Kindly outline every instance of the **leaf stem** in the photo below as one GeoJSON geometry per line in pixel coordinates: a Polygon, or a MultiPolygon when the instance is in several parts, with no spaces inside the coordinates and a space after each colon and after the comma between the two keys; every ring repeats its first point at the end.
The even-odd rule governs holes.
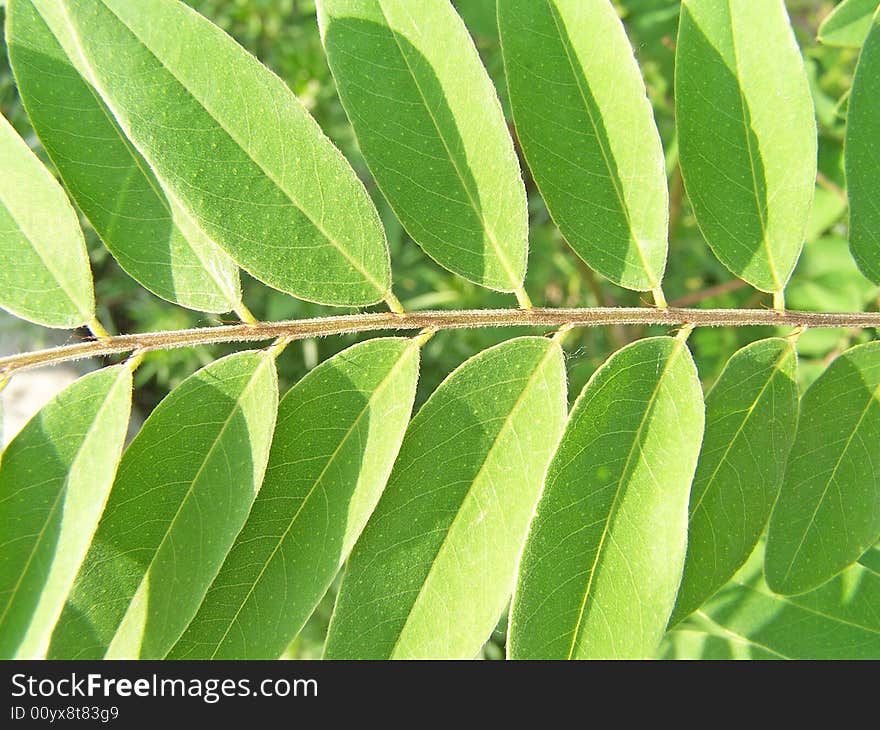
{"type": "Polygon", "coordinates": [[[514,293],[515,293],[520,309],[527,311],[533,309],[533,305],[524,287],[520,286],[514,293]]]}
{"type": "Polygon", "coordinates": [[[105,340],[103,341],[111,340],[112,338],[108,331],[104,327],[96,317],[92,317],[90,321],[86,325],[87,329],[91,332],[92,335],[100,340],[105,340]]]}
{"type": "Polygon", "coordinates": [[[401,303],[393,293],[394,292],[389,291],[386,296],[385,301],[391,311],[392,312],[398,314],[404,314],[405,310],[401,303]]]}
{"type": "Polygon", "coordinates": [[[233,310],[242,322],[247,324],[254,325],[258,324],[259,321],[246,306],[243,302],[240,301],[233,310]]]}
{"type": "Polygon", "coordinates": [[[668,307],[667,301],[663,292],[662,288],[659,286],[652,290],[652,294],[656,308],[665,309],[668,307]]]}
{"type": "Polygon", "coordinates": [[[404,313],[380,312],[274,322],[262,322],[115,336],[0,358],[0,378],[15,371],[85,358],[125,354],[143,348],[164,350],[208,344],[238,342],[259,342],[285,337],[293,340],[342,334],[375,331],[418,331],[428,328],[439,330],[497,327],[523,327],[558,328],[563,326],[588,327],[616,325],[707,326],[782,326],[818,328],[880,328],[880,312],[831,313],[760,309],[690,309],[646,307],[598,307],[576,309],[552,308],[408,312],[404,313]]]}
{"type": "Polygon", "coordinates": [[[780,290],[773,292],[773,306],[774,310],[781,313],[785,311],[785,303],[784,292],[781,288],[780,290]]]}

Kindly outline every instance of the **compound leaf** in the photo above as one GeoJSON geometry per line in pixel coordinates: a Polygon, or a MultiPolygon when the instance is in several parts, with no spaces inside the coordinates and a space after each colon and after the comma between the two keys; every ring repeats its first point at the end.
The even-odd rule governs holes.
{"type": "Polygon", "coordinates": [[[512,659],[646,658],[653,654],[662,637],[676,598],[686,549],[688,495],[697,460],[704,422],[702,393],[694,364],[682,338],[659,337],[642,340],[617,352],[595,373],[575,403],[563,436],[547,472],[543,494],[527,537],[511,610],[508,651],[512,659]]]}
{"type": "Polygon", "coordinates": [[[125,364],[90,373],[71,384],[40,410],[7,447],[0,468],[0,523],[4,524],[0,561],[0,657],[39,658],[44,655],[53,629],[96,528],[121,455],[130,412],[132,386],[131,369],[125,364]]]}
{"type": "Polygon", "coordinates": [[[509,599],[524,536],[540,491],[542,476],[564,424],[566,408],[564,363],[560,346],[547,338],[525,337],[507,341],[466,361],[443,382],[411,422],[386,490],[351,555],[337,601],[326,645],[326,658],[473,658],[492,632],[509,599]]]}
{"type": "Polygon", "coordinates": [[[638,290],[656,289],[663,276],[667,250],[668,198],[663,151],[644,84],[620,18],[609,0],[504,0],[498,4],[498,17],[511,102],[519,140],[536,182],[556,223],[574,250],[593,268],[619,285],[638,290]]]}
{"type": "Polygon", "coordinates": [[[215,361],[181,383],[154,410],[124,454],[104,514],[52,638],[49,658],[164,658],[193,617],[248,514],[263,478],[276,415],[277,389],[274,359],[268,352],[243,352],[215,361]]]}
{"type": "Polygon", "coordinates": [[[804,395],[796,438],[779,497],[769,525],[765,570],[767,583],[773,591],[783,594],[799,594],[816,588],[853,563],[880,538],[880,366],[880,341],[853,347],[837,358],[804,395]]]}
{"type": "Polygon", "coordinates": [[[681,169],[701,230],[718,259],[735,274],[762,291],[781,292],[792,273],[802,247],[816,179],[817,135],[813,104],[805,68],[782,0],[683,0],[677,43],[675,89],[681,169]]]}
{"type": "Polygon", "coordinates": [[[416,339],[373,339],[347,349],[310,372],[280,402],[277,426],[264,482],[247,521],[190,626],[170,654],[170,658],[278,659],[320,601],[353,545],[382,492],[399,449],[411,413],[419,368],[419,344],[416,339]]]}
{"type": "Polygon", "coordinates": [[[321,35],[341,99],[351,121],[366,160],[379,185],[408,233],[432,258],[455,273],[484,286],[507,292],[521,290],[527,259],[527,219],[526,200],[518,162],[496,94],[465,26],[447,0],[421,0],[416,13],[409,0],[322,0],[318,4],[321,35]]]}

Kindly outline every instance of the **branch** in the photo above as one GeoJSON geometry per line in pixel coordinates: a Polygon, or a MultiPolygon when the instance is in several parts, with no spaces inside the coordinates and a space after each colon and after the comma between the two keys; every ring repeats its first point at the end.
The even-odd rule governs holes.
{"type": "Polygon", "coordinates": [[[276,322],[264,322],[115,336],[0,358],[0,379],[16,371],[85,358],[116,355],[148,350],[162,350],[218,343],[266,341],[283,337],[291,340],[370,331],[441,330],[490,327],[582,327],[615,325],[782,326],[817,328],[880,328],[880,313],[821,313],[794,311],[719,309],[695,309],[636,307],[599,307],[575,309],[559,309],[435,311],[400,313],[389,312],[346,315],[276,322]]]}

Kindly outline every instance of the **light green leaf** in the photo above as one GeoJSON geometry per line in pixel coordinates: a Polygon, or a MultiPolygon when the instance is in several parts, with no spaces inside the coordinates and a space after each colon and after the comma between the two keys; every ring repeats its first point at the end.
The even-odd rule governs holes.
{"type": "Polygon", "coordinates": [[[474,282],[501,291],[520,291],[523,283],[527,254],[527,219],[526,200],[518,163],[497,96],[466,28],[447,0],[420,0],[416,13],[410,0],[322,0],[318,4],[321,35],[341,99],[356,132],[360,147],[378,184],[409,234],[436,262],[474,282]]]}
{"type": "Polygon", "coordinates": [[[762,291],[781,291],[792,273],[802,247],[816,179],[817,133],[814,112],[806,71],[782,0],[683,0],[677,44],[675,90],[681,169],[701,230],[718,259],[735,274],[762,291]]]}
{"type": "Polygon", "coordinates": [[[819,41],[825,45],[858,48],[862,46],[871,26],[871,20],[878,7],[878,0],[843,0],[825,19],[819,27],[817,36],[819,41]]]}
{"type": "Polygon", "coordinates": [[[304,299],[326,304],[367,305],[388,297],[390,286],[390,266],[387,246],[377,212],[353,170],[284,83],[215,26],[177,0],[61,0],[90,79],[123,130],[166,185],[204,231],[255,277],[274,287],[304,299]]]}
{"type": "Polygon", "coordinates": [[[765,570],[768,586],[779,594],[800,594],[817,587],[854,562],[880,538],[880,362],[880,340],[852,348],[837,358],[807,391],[803,398],[799,427],[781,491],[770,521],[765,570]]]}
{"type": "Polygon", "coordinates": [[[703,433],[704,417],[702,393],[694,364],[682,338],[646,338],[615,353],[592,377],[577,400],[546,477],[544,491],[527,538],[511,610],[507,652],[514,659],[644,658],[652,655],[662,637],[676,598],[686,549],[688,496],[703,433]]]}
{"type": "Polygon", "coordinates": [[[785,597],[774,594],[766,585],[761,574],[763,547],[761,545],[735,578],[702,609],[666,635],[658,653],[661,659],[793,659],[810,660],[833,659],[880,659],[880,576],[860,566],[851,567],[818,589],[799,596],[785,597]]]}
{"type": "Polygon", "coordinates": [[[198,613],[168,658],[194,659],[277,659],[301,628],[330,585],[380,497],[401,444],[413,404],[419,368],[419,341],[396,338],[370,340],[345,350],[312,371],[287,394],[279,406],[278,421],[264,484],[245,524],[198,613]]]}
{"type": "Polygon", "coordinates": [[[663,150],[639,69],[622,23],[609,0],[501,0],[497,8],[507,79],[518,136],[533,176],[556,223],[574,250],[592,267],[617,284],[637,290],[657,289],[663,276],[667,254],[668,197],[663,150]]]}
{"type": "Polygon", "coordinates": [[[797,354],[792,341],[776,338],[753,343],[737,352],[730,360],[706,399],[706,431],[690,498],[688,544],[684,573],[671,623],[677,623],[695,610],[729,581],[750,556],[765,528],[779,491],[797,426],[799,399],[797,376],[797,354]]]}
{"type": "Polygon", "coordinates": [[[21,318],[50,327],[73,328],[90,322],[94,316],[94,298],[92,277],[84,240],[76,214],[60,186],[4,117],[0,116],[0,255],[0,307],[21,318]]]}
{"type": "Polygon", "coordinates": [[[509,599],[522,543],[540,490],[543,474],[564,424],[566,408],[564,363],[560,346],[547,338],[525,337],[507,341],[468,360],[446,379],[411,422],[386,490],[353,551],[339,593],[325,649],[326,658],[473,658],[492,632],[509,599]]]}
{"type": "Polygon", "coordinates": [[[859,563],[864,567],[876,574],[880,578],[880,545],[875,545],[862,555],[859,559],[859,563]]]}
{"type": "Polygon", "coordinates": [[[132,381],[129,366],[121,365],[91,373],[74,382],[42,408],[7,447],[0,470],[0,523],[4,527],[0,544],[0,658],[42,658],[48,646],[49,639],[81,563],[86,554],[116,472],[128,424],[131,401],[132,381]]]}
{"type": "Polygon", "coordinates": [[[231,259],[209,239],[164,189],[142,157],[133,147],[87,79],[60,0],[13,0],[9,6],[6,32],[9,54],[22,100],[41,142],[57,167],[71,195],[125,271],[150,291],[165,299],[198,310],[218,313],[232,311],[240,302],[238,271],[231,259]]]}
{"type": "Polygon", "coordinates": [[[877,171],[880,166],[880,102],[880,10],[874,17],[870,32],[862,50],[856,71],[849,101],[845,151],[846,178],[850,203],[850,244],[852,253],[862,272],[875,283],[880,284],[880,181],[877,171]]]}
{"type": "Polygon", "coordinates": [[[49,658],[163,658],[191,620],[247,516],[262,481],[276,416],[277,384],[273,357],[268,352],[244,352],[218,360],[188,378],[158,405],[125,452],[101,522],[54,633],[49,652],[49,658]]]}

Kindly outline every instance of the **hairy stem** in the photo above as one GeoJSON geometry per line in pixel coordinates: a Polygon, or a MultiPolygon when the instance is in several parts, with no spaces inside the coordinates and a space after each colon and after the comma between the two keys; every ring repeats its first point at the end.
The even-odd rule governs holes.
{"type": "Polygon", "coordinates": [[[356,332],[438,330],[495,327],[576,327],[624,325],[713,326],[787,326],[809,328],[880,328],[880,313],[824,313],[751,309],[695,309],[640,307],[598,307],[574,309],[553,309],[543,308],[523,309],[367,313],[275,322],[264,322],[115,336],[0,358],[0,380],[14,371],[91,357],[125,354],[145,349],[158,350],[227,342],[257,342],[283,338],[292,340],[356,332]]]}

